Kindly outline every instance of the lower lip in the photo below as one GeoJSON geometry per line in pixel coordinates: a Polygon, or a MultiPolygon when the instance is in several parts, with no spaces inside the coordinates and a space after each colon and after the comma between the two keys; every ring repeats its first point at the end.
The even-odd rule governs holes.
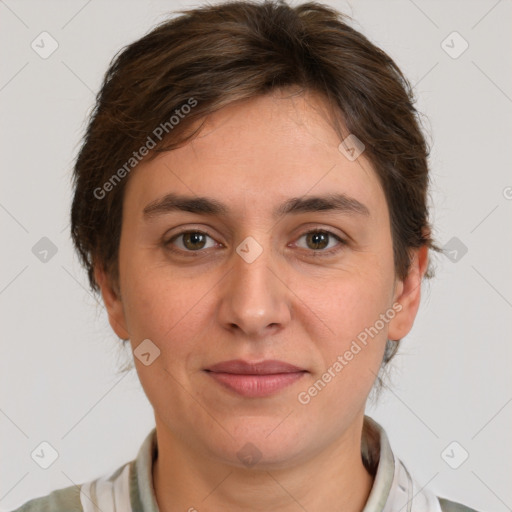
{"type": "Polygon", "coordinates": [[[305,372],[295,372],[265,375],[256,375],[234,374],[208,371],[207,373],[222,385],[234,391],[240,395],[247,397],[263,397],[272,395],[301,379],[305,372]]]}

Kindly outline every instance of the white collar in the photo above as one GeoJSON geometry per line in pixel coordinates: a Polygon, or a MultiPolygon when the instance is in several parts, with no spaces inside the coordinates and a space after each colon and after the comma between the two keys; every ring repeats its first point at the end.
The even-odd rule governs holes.
{"type": "Polygon", "coordinates": [[[368,416],[365,415],[362,442],[362,456],[366,463],[373,467],[374,473],[374,483],[365,506],[362,512],[442,512],[438,498],[429,489],[422,489],[414,479],[400,459],[393,453],[386,432],[377,422],[368,416]]]}

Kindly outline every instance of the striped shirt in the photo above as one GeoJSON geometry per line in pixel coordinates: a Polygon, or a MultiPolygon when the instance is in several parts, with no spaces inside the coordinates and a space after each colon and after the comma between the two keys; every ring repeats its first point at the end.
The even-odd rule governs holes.
{"type": "MultiPolygon", "coordinates": [[[[156,429],[152,429],[141,446],[136,459],[123,465],[113,473],[82,484],[57,490],[46,496],[29,501],[13,512],[159,512],[153,487],[152,468],[154,460],[157,454],[156,429]]],[[[474,509],[436,496],[430,491],[419,486],[401,461],[392,451],[386,433],[380,425],[369,417],[365,415],[362,439],[362,455],[365,465],[374,477],[374,482],[363,512],[476,512],[474,509]]]]}

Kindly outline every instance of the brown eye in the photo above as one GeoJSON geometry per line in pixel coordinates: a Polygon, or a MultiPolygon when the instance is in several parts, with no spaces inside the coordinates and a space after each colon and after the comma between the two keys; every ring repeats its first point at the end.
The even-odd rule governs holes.
{"type": "Polygon", "coordinates": [[[206,236],[201,233],[184,233],[183,236],[183,243],[186,248],[192,250],[202,249],[206,242],[206,236]]]}
{"type": "Polygon", "coordinates": [[[198,231],[190,231],[181,233],[172,238],[166,245],[174,245],[179,249],[186,252],[197,251],[215,246],[215,242],[208,234],[198,231]],[[210,239],[210,242],[207,240],[210,239]]]}
{"type": "Polygon", "coordinates": [[[324,249],[332,249],[337,245],[341,245],[344,243],[342,239],[336,235],[330,232],[318,230],[319,231],[312,231],[304,234],[298,239],[300,240],[305,239],[305,246],[297,243],[298,246],[303,248],[321,252],[330,252],[324,249]]]}
{"type": "Polygon", "coordinates": [[[328,246],[329,238],[329,234],[322,232],[313,232],[306,235],[306,242],[309,248],[314,249],[323,249],[328,246]]]}

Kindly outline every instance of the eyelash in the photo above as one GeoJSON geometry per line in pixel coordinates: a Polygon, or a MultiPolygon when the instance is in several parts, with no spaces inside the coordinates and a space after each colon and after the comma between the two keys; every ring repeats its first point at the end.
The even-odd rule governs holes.
{"type": "MultiPolygon", "coordinates": [[[[341,250],[343,246],[347,245],[347,242],[339,236],[329,230],[323,229],[313,229],[303,233],[296,239],[298,240],[309,234],[318,233],[322,233],[334,238],[339,244],[335,247],[327,250],[323,249],[317,250],[300,248],[309,252],[315,257],[320,256],[332,255],[341,250]]],[[[165,248],[172,252],[177,254],[195,257],[199,256],[210,248],[204,249],[199,249],[195,251],[179,249],[173,246],[173,242],[181,236],[188,234],[198,234],[205,235],[213,240],[215,239],[207,232],[199,230],[184,230],[174,235],[164,243],[165,248]]]]}

